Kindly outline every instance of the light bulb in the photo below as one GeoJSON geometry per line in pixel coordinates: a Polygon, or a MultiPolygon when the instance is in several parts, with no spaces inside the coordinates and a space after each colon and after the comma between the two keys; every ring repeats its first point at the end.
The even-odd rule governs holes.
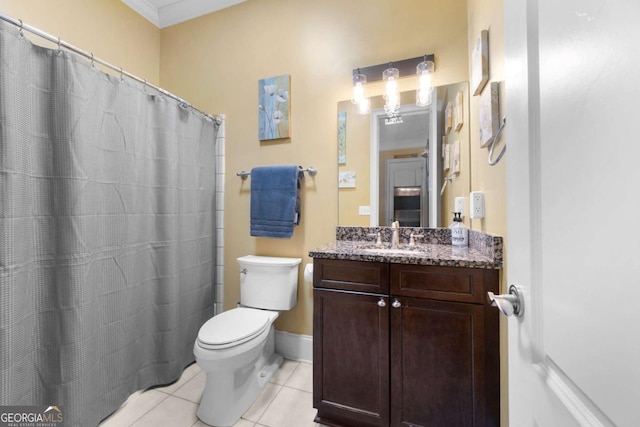
{"type": "Polygon", "coordinates": [[[398,87],[399,70],[396,68],[389,68],[383,71],[383,79],[385,82],[385,92],[384,96],[385,102],[385,111],[390,117],[393,115],[398,113],[400,106],[400,95],[398,87]]]}
{"type": "Polygon", "coordinates": [[[357,103],[356,104],[356,110],[358,114],[364,115],[369,114],[370,110],[370,100],[367,98],[363,98],[357,103]]]}
{"type": "Polygon", "coordinates": [[[434,69],[434,62],[425,60],[418,64],[416,68],[416,71],[419,77],[419,85],[416,94],[416,106],[427,106],[431,104],[432,100],[432,92],[433,90],[431,77],[434,69]]]}
{"type": "Polygon", "coordinates": [[[352,103],[357,104],[361,103],[365,99],[364,90],[365,85],[367,80],[365,75],[357,73],[353,77],[353,92],[352,103]]]}

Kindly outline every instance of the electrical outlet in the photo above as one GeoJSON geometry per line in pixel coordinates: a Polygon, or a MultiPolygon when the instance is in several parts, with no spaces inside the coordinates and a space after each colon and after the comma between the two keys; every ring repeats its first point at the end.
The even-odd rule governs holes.
{"type": "Polygon", "coordinates": [[[464,197],[455,197],[454,202],[454,211],[460,213],[462,218],[463,216],[464,218],[464,208],[465,202],[464,197]]]}
{"type": "Polygon", "coordinates": [[[484,218],[485,214],[484,192],[479,191],[474,191],[470,193],[470,217],[475,219],[479,219],[484,218]]]}

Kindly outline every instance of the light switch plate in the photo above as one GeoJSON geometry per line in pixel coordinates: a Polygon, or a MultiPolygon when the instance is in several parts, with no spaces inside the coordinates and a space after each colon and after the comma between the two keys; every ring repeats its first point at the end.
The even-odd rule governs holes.
{"type": "Polygon", "coordinates": [[[359,215],[370,215],[370,206],[359,206],[359,215]]]}

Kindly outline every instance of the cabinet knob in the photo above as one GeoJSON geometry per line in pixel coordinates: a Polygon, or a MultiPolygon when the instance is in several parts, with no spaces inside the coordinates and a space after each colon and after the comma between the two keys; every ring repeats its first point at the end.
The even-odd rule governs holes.
{"type": "Polygon", "coordinates": [[[381,307],[385,307],[386,305],[386,303],[383,298],[380,298],[380,299],[377,303],[378,306],[381,307]]]}
{"type": "Polygon", "coordinates": [[[397,308],[399,308],[401,305],[400,301],[396,299],[395,299],[392,304],[392,307],[397,308]]]}

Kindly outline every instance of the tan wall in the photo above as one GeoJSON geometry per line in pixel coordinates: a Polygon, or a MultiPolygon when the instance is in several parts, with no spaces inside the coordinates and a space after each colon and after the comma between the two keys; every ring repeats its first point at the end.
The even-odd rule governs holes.
{"type": "MultiPolygon", "coordinates": [[[[160,56],[160,30],[120,1],[112,0],[0,0],[0,12],[41,30],[55,37],[59,37],[63,40],[115,66],[147,80],[153,84],[159,84],[160,78],[159,60],[160,56]]],[[[29,37],[37,44],[52,47],[43,38],[29,37]]]]}
{"type": "MultiPolygon", "coordinates": [[[[246,254],[303,257],[303,264],[312,261],[308,256],[309,250],[335,239],[338,204],[337,177],[337,102],[351,97],[351,69],[433,53],[436,57],[435,85],[468,80],[466,0],[439,1],[435,0],[325,0],[321,1],[251,0],[218,12],[162,30],[161,85],[209,112],[227,114],[225,224],[225,308],[233,307],[239,298],[239,277],[236,258],[246,254]],[[260,165],[294,163],[305,166],[314,165],[319,171],[315,179],[306,178],[303,191],[302,222],[290,240],[249,237],[249,200],[250,178],[245,184],[234,175],[238,171],[260,165]],[[257,105],[258,79],[283,74],[291,74],[291,139],[265,143],[258,142],[257,105]]],[[[281,315],[276,324],[277,329],[303,334],[312,334],[312,289],[300,278],[298,304],[294,309],[281,315]]],[[[416,83],[414,78],[400,81],[400,90],[414,90],[416,83]]],[[[369,94],[381,94],[381,86],[371,85],[369,94]]]]}
{"type": "MultiPolygon", "coordinates": [[[[485,199],[486,218],[479,220],[471,220],[471,228],[501,236],[506,240],[506,164],[508,160],[508,152],[496,166],[490,166],[487,160],[488,156],[488,149],[480,148],[478,97],[471,97],[471,191],[484,191],[485,199]]],[[[472,49],[481,30],[489,30],[489,54],[490,60],[489,67],[490,77],[489,81],[500,82],[500,89],[505,88],[503,83],[505,62],[504,51],[504,9],[503,0],[468,0],[470,59],[472,49]]],[[[501,316],[501,418],[501,425],[508,426],[508,377],[507,322],[505,317],[501,316]]],[[[508,127],[506,127],[501,141],[507,141],[508,127]]],[[[506,259],[505,266],[500,277],[506,277],[506,259]]],[[[501,101],[501,117],[505,107],[501,101]]],[[[501,287],[503,291],[507,288],[503,281],[501,287]]],[[[495,153],[497,154],[502,145],[498,145],[495,153]]],[[[499,100],[504,99],[502,92],[499,100]]]]}
{"type": "MultiPolygon", "coordinates": [[[[310,262],[308,250],[334,239],[338,211],[336,125],[337,101],[350,99],[350,75],[353,68],[432,53],[436,55],[435,86],[469,80],[470,50],[481,29],[489,29],[490,80],[502,81],[504,68],[503,0],[459,0],[443,2],[435,0],[381,0],[323,1],[251,0],[231,8],[160,31],[121,2],[114,0],[0,0],[0,11],[61,38],[109,62],[178,94],[206,111],[227,114],[227,140],[225,238],[226,242],[225,305],[229,309],[239,298],[236,257],[250,253],[303,257],[303,263],[310,262]],[[243,184],[234,172],[258,165],[287,162],[316,166],[320,171],[315,179],[305,178],[302,223],[291,240],[259,239],[248,237],[249,181],[243,184]],[[259,79],[281,74],[291,74],[292,136],[290,140],[262,143],[257,140],[257,83],[259,79]]],[[[487,164],[487,150],[479,147],[477,97],[471,97],[469,120],[471,139],[471,189],[485,191],[487,218],[470,222],[473,229],[506,236],[505,167],[508,156],[494,168],[487,164]]],[[[277,328],[296,333],[311,334],[312,297],[310,288],[301,278],[297,308],[279,318],[277,328]]],[[[506,425],[506,326],[503,322],[503,425],[506,425]]],[[[411,78],[400,81],[400,90],[413,90],[416,84],[411,78]]],[[[368,86],[369,95],[381,94],[381,85],[368,86]]]]}

